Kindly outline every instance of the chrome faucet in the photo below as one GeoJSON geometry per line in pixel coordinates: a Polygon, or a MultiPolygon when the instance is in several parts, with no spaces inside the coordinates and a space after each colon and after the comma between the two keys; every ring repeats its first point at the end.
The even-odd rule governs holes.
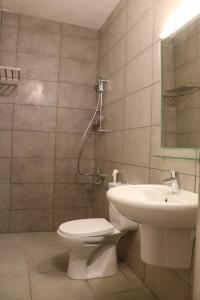
{"type": "Polygon", "coordinates": [[[172,193],[178,193],[179,191],[178,175],[178,172],[174,170],[171,170],[170,173],[171,177],[166,179],[162,180],[163,184],[170,185],[171,185],[172,189],[172,193]]]}

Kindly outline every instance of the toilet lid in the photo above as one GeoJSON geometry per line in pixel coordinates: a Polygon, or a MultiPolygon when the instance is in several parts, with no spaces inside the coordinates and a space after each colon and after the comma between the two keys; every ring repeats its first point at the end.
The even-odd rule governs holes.
{"type": "Polygon", "coordinates": [[[105,219],[103,218],[94,218],[90,219],[83,219],[75,220],[67,222],[64,223],[59,226],[59,230],[63,235],[75,237],[85,237],[98,236],[112,233],[114,230],[114,226],[105,219]]]}

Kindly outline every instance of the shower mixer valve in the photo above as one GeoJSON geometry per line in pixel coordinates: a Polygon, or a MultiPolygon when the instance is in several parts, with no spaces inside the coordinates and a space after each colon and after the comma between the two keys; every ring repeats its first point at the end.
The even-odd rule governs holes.
{"type": "Polygon", "coordinates": [[[107,175],[101,172],[103,171],[101,169],[97,167],[98,168],[94,168],[93,171],[93,175],[91,175],[97,178],[97,181],[93,182],[96,184],[101,184],[99,183],[103,182],[101,181],[107,177],[107,175]]]}

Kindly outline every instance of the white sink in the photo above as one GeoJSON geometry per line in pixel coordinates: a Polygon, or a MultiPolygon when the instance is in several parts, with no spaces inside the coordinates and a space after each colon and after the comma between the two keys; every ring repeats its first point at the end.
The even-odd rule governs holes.
{"type": "Polygon", "coordinates": [[[150,185],[124,185],[108,190],[107,194],[107,198],[122,215],[140,224],[141,258],[146,263],[158,266],[170,268],[190,268],[191,264],[194,230],[197,216],[198,198],[198,194],[190,192],[181,189],[177,194],[173,194],[171,187],[163,185],[150,185]]]}
{"type": "Polygon", "coordinates": [[[151,224],[165,227],[186,228],[191,228],[195,227],[198,202],[198,194],[183,190],[180,190],[178,194],[173,194],[170,187],[162,185],[150,185],[125,185],[110,189],[107,193],[107,197],[121,214],[141,224],[151,224]]]}

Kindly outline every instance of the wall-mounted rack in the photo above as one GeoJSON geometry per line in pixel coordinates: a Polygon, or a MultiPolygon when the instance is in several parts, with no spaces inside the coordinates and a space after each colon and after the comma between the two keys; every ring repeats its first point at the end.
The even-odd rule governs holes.
{"type": "Polygon", "coordinates": [[[22,71],[18,68],[8,67],[4,66],[0,66],[0,85],[6,85],[17,86],[20,79],[20,71],[22,71]]]}
{"type": "Polygon", "coordinates": [[[166,94],[163,95],[164,99],[170,102],[170,104],[175,105],[178,97],[182,97],[191,93],[195,91],[195,90],[200,88],[200,86],[199,85],[191,84],[187,84],[180,86],[176,88],[169,90],[166,91],[166,94]]]}
{"type": "Polygon", "coordinates": [[[183,96],[188,95],[186,94],[194,91],[194,90],[199,88],[199,85],[191,84],[186,84],[181,86],[180,86],[176,88],[169,90],[166,91],[169,93],[171,93],[175,95],[173,96],[180,97],[178,96],[183,96]]]}

